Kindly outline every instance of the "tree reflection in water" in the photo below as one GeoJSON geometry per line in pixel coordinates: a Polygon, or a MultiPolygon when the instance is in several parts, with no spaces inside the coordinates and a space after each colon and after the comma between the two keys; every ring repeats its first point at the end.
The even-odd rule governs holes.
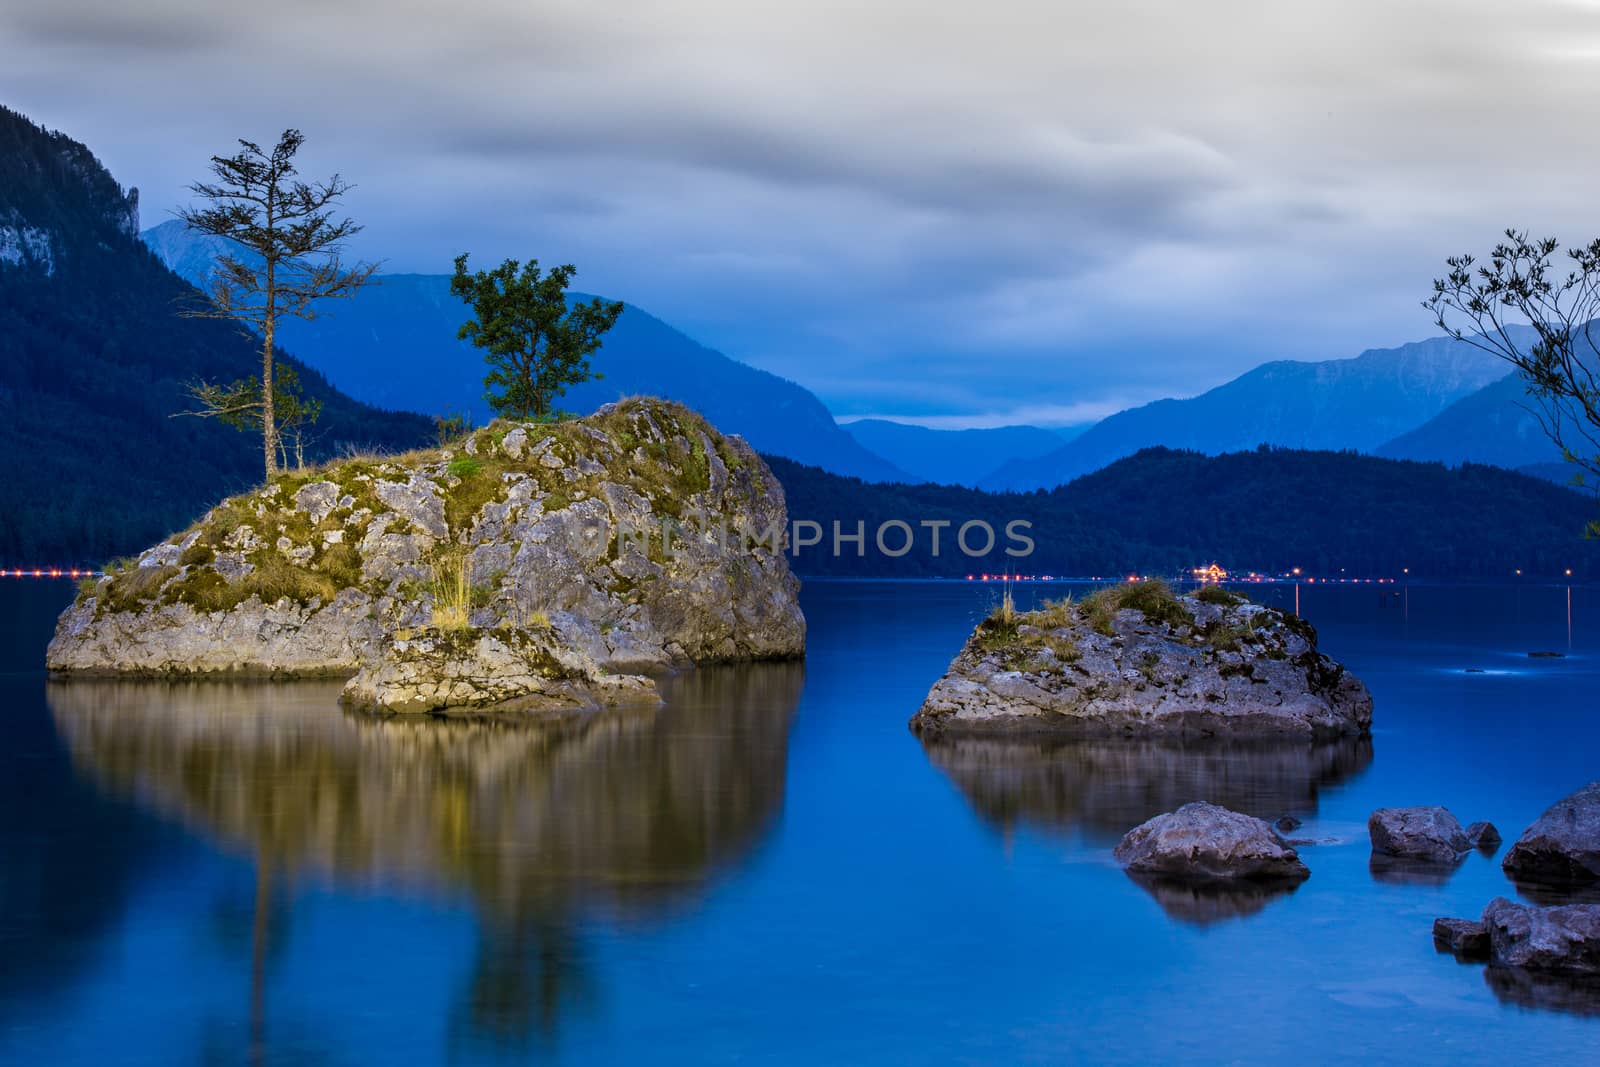
{"type": "Polygon", "coordinates": [[[259,881],[252,922],[252,1033],[258,1056],[265,1040],[262,967],[274,924],[285,919],[281,886],[309,874],[339,882],[447,898],[465,891],[480,919],[475,971],[458,1002],[451,1030],[461,1040],[516,1044],[554,1036],[563,1013],[597,1002],[600,989],[585,960],[584,923],[650,921],[694,905],[718,872],[742,860],[773,825],[784,797],[787,734],[804,675],[802,664],[776,663],[702,669],[664,680],[665,708],[562,717],[372,718],[339,710],[331,683],[173,682],[77,679],[50,683],[47,700],[76,763],[101,783],[232,851],[255,857],[259,881]]]}

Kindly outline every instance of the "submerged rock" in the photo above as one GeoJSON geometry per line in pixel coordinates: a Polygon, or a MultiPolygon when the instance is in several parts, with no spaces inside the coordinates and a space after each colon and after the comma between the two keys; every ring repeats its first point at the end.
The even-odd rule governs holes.
{"type": "Polygon", "coordinates": [[[1492,823],[1485,821],[1476,821],[1467,826],[1465,832],[1469,841],[1473,847],[1483,852],[1492,854],[1502,842],[1502,837],[1498,830],[1492,823]]]}
{"type": "Polygon", "coordinates": [[[1114,857],[1133,874],[1198,881],[1245,879],[1301,881],[1310,875],[1294,849],[1283,843],[1264,820],[1204,802],[1192,802],[1172,812],[1156,816],[1130,831],[1114,849],[1114,857]]]}
{"type": "Polygon", "coordinates": [[[1436,918],[1433,925],[1433,940],[1438,951],[1451,953],[1462,961],[1483,961],[1488,959],[1490,945],[1487,927],[1480,921],[1455,918],[1436,918]]]}
{"type": "Polygon", "coordinates": [[[1369,816],[1368,827],[1374,854],[1441,864],[1452,864],[1463,858],[1473,847],[1473,842],[1455,817],[1444,807],[1381,808],[1369,816]]]}
{"type": "Polygon", "coordinates": [[[1522,886],[1530,883],[1537,895],[1539,886],[1555,890],[1592,889],[1600,885],[1600,780],[1560,800],[1543,813],[1516,841],[1502,862],[1505,872],[1522,886]]]}
{"type": "Polygon", "coordinates": [[[1200,596],[1175,597],[1158,581],[1107,588],[1078,604],[1058,604],[1030,613],[998,613],[981,622],[910,722],[919,735],[984,734],[1198,735],[1312,738],[1366,733],[1371,723],[1372,699],[1360,681],[1317,650],[1315,630],[1301,618],[1210,589],[1200,596]]]}
{"type": "MultiPolygon", "coordinates": [[[[741,438],[721,436],[696,414],[669,402],[635,399],[562,424],[494,425],[476,432],[456,449],[427,450],[398,457],[352,458],[309,472],[288,472],[257,491],[225,501],[187,530],[86,588],[60,619],[46,659],[55,672],[173,675],[259,674],[367,676],[352,698],[362,703],[392,685],[394,694],[419,683],[427,655],[395,634],[434,625],[442,611],[478,634],[520,633],[529,640],[494,637],[513,657],[552,638],[581,669],[525,686],[529,698],[563,691],[583,702],[605,702],[622,684],[604,679],[702,663],[802,656],[805,626],[784,552],[787,521],[782,488],[758,455],[741,438]]],[[[470,657],[433,664],[463,677],[480,676],[470,657]]],[[[459,688],[475,700],[503,695],[498,685],[459,688]]]]}

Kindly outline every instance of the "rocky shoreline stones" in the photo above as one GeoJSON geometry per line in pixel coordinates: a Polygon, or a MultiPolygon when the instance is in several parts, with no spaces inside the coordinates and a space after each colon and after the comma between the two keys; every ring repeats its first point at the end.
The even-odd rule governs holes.
{"type": "Polygon", "coordinates": [[[1209,588],[1193,596],[1174,596],[1161,582],[1140,582],[1107,588],[1077,604],[1057,603],[1027,614],[1000,610],[979,624],[910,722],[921,736],[1067,734],[1139,737],[1164,735],[1310,739],[1364,733],[1370,728],[1373,701],[1359,680],[1317,650],[1315,630],[1299,617],[1251,603],[1218,588],[1209,588]]]}
{"type": "MultiPolygon", "coordinates": [[[[1486,981],[1499,999],[1522,1006],[1585,1015],[1600,1015],[1600,903],[1593,899],[1600,876],[1600,783],[1596,781],[1552,805],[1521,836],[1503,861],[1503,868],[1533,905],[1496,897],[1484,910],[1479,921],[1444,917],[1434,921],[1434,946],[1464,962],[1487,962],[1486,981]]],[[[1490,849],[1500,838],[1490,824],[1476,823],[1465,833],[1479,848],[1490,849]]]]}
{"type": "Polygon", "coordinates": [[[741,438],[721,435],[696,414],[670,402],[642,399],[609,405],[587,418],[551,424],[492,424],[446,447],[391,457],[357,457],[279,476],[257,491],[226,500],[192,526],[86,587],[60,619],[46,661],[56,674],[359,676],[351,701],[395,710],[465,700],[472,706],[570,701],[589,705],[643,694],[649,685],[616,680],[705,663],[800,657],[806,628],[784,552],[787,521],[782,488],[760,457],[741,438]],[[564,662],[558,679],[517,665],[532,649],[564,662]],[[443,655],[438,632],[415,643],[408,635],[445,629],[467,634],[443,655]],[[483,669],[490,662],[522,680],[513,686],[490,682],[483,669]]]}
{"type": "Polygon", "coordinates": [[[1494,965],[1582,976],[1600,976],[1600,904],[1579,904],[1552,906],[1525,905],[1497,897],[1486,907],[1481,919],[1490,940],[1490,960],[1494,965]]]}
{"type": "Polygon", "coordinates": [[[1502,897],[1494,899],[1485,909],[1479,921],[1445,918],[1434,920],[1435,946],[1465,961],[1487,961],[1491,967],[1523,970],[1576,978],[1600,978],[1600,904],[1589,903],[1546,906],[1521,904],[1502,897]]]}
{"type": "Polygon", "coordinates": [[[1517,839],[1503,861],[1503,869],[1517,884],[1531,886],[1536,893],[1540,887],[1557,890],[1592,889],[1600,885],[1600,780],[1582,788],[1552,805],[1517,839]]]}

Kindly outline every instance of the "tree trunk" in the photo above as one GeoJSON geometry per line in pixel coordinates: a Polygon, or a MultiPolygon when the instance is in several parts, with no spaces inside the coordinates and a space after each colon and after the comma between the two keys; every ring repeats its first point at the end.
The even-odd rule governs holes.
{"type": "Polygon", "coordinates": [[[278,469],[278,437],[274,404],[273,373],[273,355],[276,319],[275,302],[275,277],[274,264],[269,260],[267,266],[266,310],[263,321],[264,335],[262,386],[262,421],[265,480],[270,481],[278,469]]]}
{"type": "Polygon", "coordinates": [[[252,952],[249,1037],[250,1043],[249,1062],[253,1064],[264,1063],[266,1059],[264,986],[266,954],[268,945],[268,925],[270,917],[270,890],[271,876],[264,859],[258,851],[256,862],[256,886],[252,933],[252,952]]]}

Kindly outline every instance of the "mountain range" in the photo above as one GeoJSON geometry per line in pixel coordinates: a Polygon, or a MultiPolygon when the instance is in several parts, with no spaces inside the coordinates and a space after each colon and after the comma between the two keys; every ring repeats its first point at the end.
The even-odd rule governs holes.
{"type": "Polygon", "coordinates": [[[1397,436],[1421,426],[1453,404],[1506,376],[1505,363],[1468,344],[1441,338],[1370,352],[1351,359],[1316,362],[1279,361],[1267,363],[1194,398],[1162,400],[1110,416],[1044,457],[1012,461],[983,481],[990,488],[1028,490],[1059,485],[1148,447],[1161,446],[1213,455],[1255,448],[1262,444],[1292,448],[1374,451],[1397,436]]]}
{"type": "Polygon", "coordinates": [[[1521,377],[1512,373],[1455,402],[1428,422],[1381,445],[1374,453],[1383,457],[1459,464],[1463,462],[1485,463],[1537,473],[1563,481],[1571,478],[1574,469],[1562,462],[1560,450],[1548,438],[1533,412],[1534,406],[1521,377]]]}
{"type": "MultiPolygon", "coordinates": [[[[909,480],[910,476],[862,446],[839,426],[818,397],[795,383],[730,358],[701,344],[630,303],[590,362],[603,377],[572,387],[558,402],[563,409],[582,415],[625,395],[648,394],[676,399],[699,411],[722,430],[743,435],[757,449],[873,481],[909,480]]],[[[491,415],[484,397],[484,353],[456,336],[470,312],[450,291],[448,275],[383,274],[351,298],[328,304],[315,319],[285,321],[278,336],[283,347],[321,370],[338,387],[371,404],[435,414],[467,413],[481,423],[491,415]]],[[[219,239],[196,235],[175,219],[146,230],[142,238],[163,262],[198,287],[205,288],[221,245],[219,239]]],[[[570,301],[591,299],[587,294],[571,293],[570,301]]]]}
{"type": "MultiPolygon", "coordinates": [[[[1329,452],[1239,447],[1273,437],[1436,460],[1546,463],[1552,452],[1523,420],[1521,387],[1490,359],[1438,340],[1324,364],[1272,363],[1191,401],[1166,401],[1112,417],[1071,442],[1033,426],[981,431],[934,431],[869,421],[841,429],[815,397],[796,385],[711,352],[644,312],[630,308],[619,325],[609,379],[574,393],[573,408],[644,388],[681,398],[765,443],[797,518],[1037,517],[1057,567],[1157,567],[1225,553],[1248,563],[1388,567],[1403,557],[1440,574],[1497,574],[1511,567],[1593,566],[1578,538],[1592,500],[1511,472],[1329,452]],[[872,484],[838,470],[909,482],[914,475],[991,484],[981,469],[999,456],[1066,469],[1061,457],[1128,447],[1145,433],[1180,437],[1193,451],[1143,448],[1051,492],[993,493],[945,486],[872,484]],[[1438,537],[1472,515],[1473,538],[1438,537]],[[784,456],[820,456],[834,472],[784,456]],[[880,449],[904,462],[911,472],[873,454],[880,449]]],[[[244,377],[259,370],[257,344],[230,324],[176,314],[200,295],[166,263],[198,276],[212,256],[184,241],[139,236],[137,193],[121,187],[86,147],[0,107],[0,464],[0,562],[90,563],[140,547],[180,527],[220,496],[260,481],[258,445],[251,437],[200,419],[182,418],[186,382],[244,377]]],[[[460,314],[442,276],[391,275],[357,316],[354,302],[289,334],[290,352],[316,350],[326,367],[283,353],[324,408],[317,453],[410,448],[432,436],[431,419],[354,400],[338,382],[395,405],[419,397],[434,411],[470,406],[482,363],[452,338],[460,314]]],[[[875,573],[874,565],[841,560],[801,567],[814,573],[875,573]]],[[[882,573],[917,566],[916,554],[882,573]]]]}
{"type": "MultiPolygon", "coordinates": [[[[1171,447],[1213,455],[1267,446],[1344,450],[1449,463],[1482,462],[1567,477],[1555,448],[1543,446],[1536,426],[1517,405],[1519,388],[1503,362],[1472,345],[1441,337],[1337,360],[1268,362],[1193,398],[1161,400],[1115,414],[1081,432],[1014,426],[977,430],[941,430],[868,418],[840,427],[819,399],[801,386],[708,349],[649,313],[630,305],[592,361],[604,377],[572,388],[561,405],[580,414],[625,394],[646,393],[671,397],[694,407],[727,431],[741,433],[763,452],[874,482],[929,482],[1016,491],[1055,487],[1150,446],[1171,447]]],[[[455,336],[467,313],[444,275],[390,274],[312,320],[290,320],[280,333],[284,347],[323,371],[337,387],[370,404],[432,413],[465,412],[486,419],[481,354],[455,336]]],[[[144,232],[143,238],[167,266],[202,287],[222,245],[171,220],[144,232]]]]}
{"type": "Polygon", "coordinates": [[[867,449],[883,457],[918,481],[950,485],[979,486],[997,468],[1011,461],[1039,457],[1059,448],[1081,429],[1055,431],[1024,425],[958,430],[942,430],[878,419],[863,419],[845,424],[845,429],[867,449]]]}

